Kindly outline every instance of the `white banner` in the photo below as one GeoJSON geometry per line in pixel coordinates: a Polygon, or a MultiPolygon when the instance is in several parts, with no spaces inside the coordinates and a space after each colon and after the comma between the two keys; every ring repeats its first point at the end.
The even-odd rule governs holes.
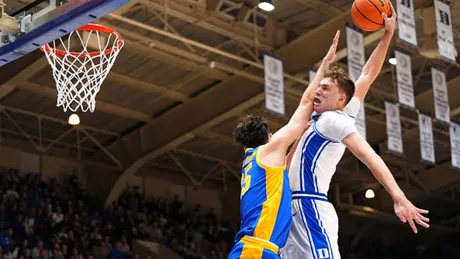
{"type": "Polygon", "coordinates": [[[411,108],[415,108],[414,92],[413,87],[413,82],[411,66],[411,57],[401,52],[396,50],[395,53],[395,57],[397,61],[396,69],[397,71],[397,76],[398,98],[398,102],[411,108]]]}
{"type": "Polygon", "coordinates": [[[355,125],[358,131],[365,140],[367,136],[366,133],[366,125],[365,116],[365,112],[364,101],[361,105],[360,109],[355,119],[355,125]]]}
{"type": "Polygon", "coordinates": [[[451,152],[451,156],[452,166],[458,169],[460,169],[460,125],[456,123],[451,122],[450,129],[450,136],[451,152]]]}
{"type": "Polygon", "coordinates": [[[432,122],[431,117],[426,115],[422,114],[419,113],[419,125],[420,139],[421,159],[430,163],[435,164],[435,151],[434,146],[432,126],[432,122]]]}
{"type": "Polygon", "coordinates": [[[413,0],[397,0],[397,10],[398,18],[397,16],[398,26],[398,33],[399,39],[415,46],[417,46],[416,27],[414,12],[413,0]]]}
{"type": "Polygon", "coordinates": [[[455,55],[455,49],[453,33],[452,26],[452,18],[451,13],[450,6],[443,2],[439,0],[435,0],[434,3],[435,15],[436,21],[437,35],[438,51],[441,58],[448,60],[454,63],[456,62],[455,55]]]}
{"type": "MultiPolygon", "coordinates": [[[[365,52],[362,33],[353,29],[349,27],[346,27],[347,45],[348,74],[349,74],[351,80],[354,82],[358,79],[361,73],[362,69],[365,64],[365,52]]],[[[366,138],[366,131],[365,114],[364,103],[362,103],[360,110],[358,114],[355,119],[355,124],[359,132],[365,140],[366,138]]]]}
{"type": "Polygon", "coordinates": [[[349,27],[346,27],[347,45],[348,72],[349,76],[352,81],[356,82],[361,73],[363,67],[365,63],[365,56],[363,40],[363,34],[349,27]]]}
{"type": "Polygon", "coordinates": [[[264,54],[264,63],[265,95],[265,104],[267,110],[280,115],[284,116],[285,114],[284,85],[283,64],[281,60],[266,54],[264,54]]]}
{"type": "Polygon", "coordinates": [[[397,105],[389,102],[385,102],[386,117],[387,139],[388,149],[391,151],[402,154],[403,152],[403,147],[402,134],[400,118],[400,113],[399,109],[397,105]]]}
{"type": "Polygon", "coordinates": [[[436,119],[444,122],[449,123],[450,121],[450,110],[448,98],[447,85],[445,73],[434,67],[431,68],[432,74],[432,79],[434,98],[435,111],[435,115],[436,119]]]}
{"type": "Polygon", "coordinates": [[[316,72],[315,71],[310,69],[309,72],[309,81],[311,82],[314,78],[316,74],[316,72]]]}

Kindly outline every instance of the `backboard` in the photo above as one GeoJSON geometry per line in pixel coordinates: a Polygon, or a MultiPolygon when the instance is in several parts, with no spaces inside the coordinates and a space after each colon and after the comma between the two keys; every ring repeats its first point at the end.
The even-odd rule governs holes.
{"type": "Polygon", "coordinates": [[[3,0],[0,0],[0,66],[5,65],[33,51],[50,42],[66,35],[73,31],[106,15],[114,11],[129,2],[130,0],[49,0],[48,1],[38,0],[33,2],[49,2],[49,6],[35,13],[29,13],[25,10],[19,13],[15,13],[13,17],[3,12],[3,0]]]}

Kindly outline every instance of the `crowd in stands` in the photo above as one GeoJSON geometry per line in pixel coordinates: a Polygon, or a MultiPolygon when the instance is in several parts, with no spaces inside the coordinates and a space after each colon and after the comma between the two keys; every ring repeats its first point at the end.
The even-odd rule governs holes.
{"type": "Polygon", "coordinates": [[[202,212],[199,204],[190,210],[177,198],[145,198],[135,189],[128,188],[118,200],[105,209],[104,202],[80,186],[76,175],[72,175],[68,183],[59,183],[54,179],[49,182],[41,181],[40,174],[28,174],[21,176],[14,169],[4,169],[0,174],[0,252],[3,259],[27,258],[40,259],[68,259],[103,259],[140,258],[132,252],[132,241],[136,239],[157,242],[186,258],[219,259],[227,258],[228,253],[232,246],[235,233],[234,228],[227,222],[219,221],[213,211],[202,212]]]}

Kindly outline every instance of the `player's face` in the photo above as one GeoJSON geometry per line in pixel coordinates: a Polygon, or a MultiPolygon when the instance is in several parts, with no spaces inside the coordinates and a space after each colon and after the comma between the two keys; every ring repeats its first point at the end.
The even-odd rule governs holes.
{"type": "Polygon", "coordinates": [[[320,85],[315,92],[314,105],[314,111],[318,113],[334,110],[340,110],[343,103],[346,98],[344,93],[342,93],[336,83],[330,78],[325,78],[320,81],[320,85]]]}

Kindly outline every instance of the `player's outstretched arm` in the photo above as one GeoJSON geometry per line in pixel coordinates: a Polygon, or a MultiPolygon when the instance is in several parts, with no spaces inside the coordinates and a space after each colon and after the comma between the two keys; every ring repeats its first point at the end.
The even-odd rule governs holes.
{"type": "Polygon", "coordinates": [[[302,132],[310,118],[313,111],[313,104],[314,94],[318,86],[324,72],[324,68],[334,61],[337,47],[340,35],[340,31],[337,31],[327,55],[325,57],[315,79],[311,81],[309,85],[302,95],[299,105],[290,119],[288,123],[273,135],[269,143],[268,143],[260,150],[261,154],[266,155],[271,154],[270,158],[264,158],[278,164],[280,160],[284,166],[286,153],[288,148],[302,133],[302,132]],[[278,157],[281,153],[282,158],[278,157]],[[280,151],[278,155],[278,151],[280,151]]]}
{"type": "Polygon", "coordinates": [[[360,76],[355,83],[355,92],[354,97],[358,98],[361,103],[362,103],[370,87],[375,80],[379,74],[385,61],[388,49],[395,30],[396,20],[397,15],[394,9],[392,4],[388,1],[389,2],[392,14],[391,17],[387,17],[383,12],[382,16],[385,22],[385,32],[380,42],[373,52],[363,68],[360,76]]]}
{"type": "Polygon", "coordinates": [[[348,149],[369,168],[377,180],[381,183],[391,196],[394,202],[394,209],[396,214],[403,223],[408,222],[414,232],[417,233],[418,231],[415,225],[414,221],[423,227],[427,228],[430,226],[426,223],[430,220],[421,214],[428,214],[427,210],[420,209],[416,207],[407,199],[395,180],[392,174],[384,162],[381,158],[362,137],[359,133],[355,132],[350,134],[342,140],[342,143],[347,146],[348,149]]]}

